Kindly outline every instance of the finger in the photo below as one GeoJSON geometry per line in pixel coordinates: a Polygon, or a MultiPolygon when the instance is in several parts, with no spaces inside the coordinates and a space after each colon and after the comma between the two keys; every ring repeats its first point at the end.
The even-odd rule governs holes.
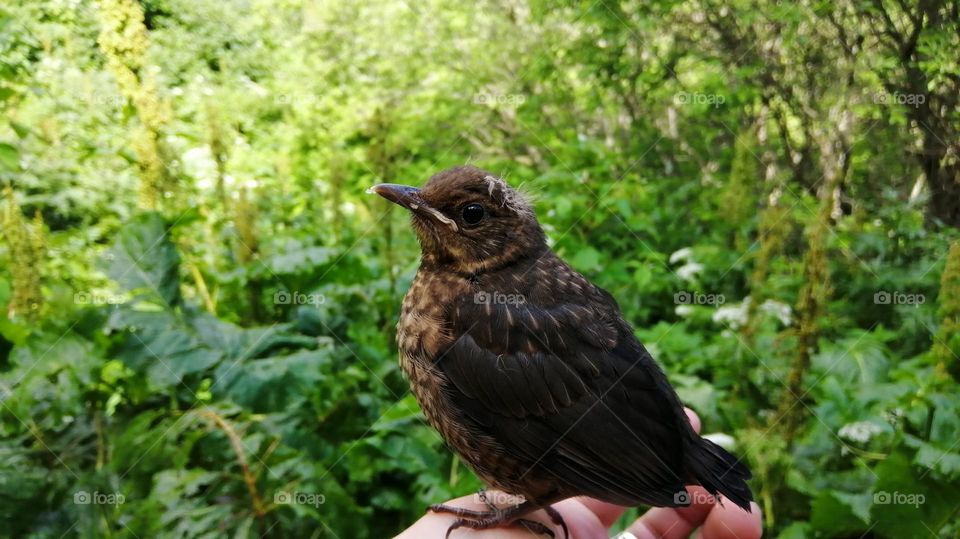
{"type": "Polygon", "coordinates": [[[627,529],[638,539],[685,539],[708,518],[715,503],[715,498],[702,487],[698,486],[687,486],[690,495],[691,505],[687,507],[669,508],[655,508],[648,511],[627,529]]]}
{"type": "Polygon", "coordinates": [[[621,506],[601,501],[593,498],[583,497],[578,497],[574,499],[590,510],[604,527],[608,528],[614,524],[622,515],[626,511],[626,507],[621,506]]]}
{"type": "MultiPolygon", "coordinates": [[[[569,530],[571,539],[608,539],[608,525],[603,524],[593,509],[581,503],[587,498],[571,498],[552,505],[562,516],[569,530]]],[[[563,537],[558,532],[557,538],[563,537]]]]}
{"type": "Polygon", "coordinates": [[[762,534],[762,516],[759,506],[751,501],[751,512],[747,512],[725,499],[723,505],[718,504],[710,512],[702,528],[701,539],[759,539],[762,534]]]}

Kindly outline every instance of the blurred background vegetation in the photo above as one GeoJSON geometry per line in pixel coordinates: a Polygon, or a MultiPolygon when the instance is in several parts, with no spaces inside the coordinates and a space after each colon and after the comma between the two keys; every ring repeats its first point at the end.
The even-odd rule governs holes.
{"type": "Polygon", "coordinates": [[[416,269],[418,248],[403,214],[363,191],[378,181],[420,184],[439,169],[469,162],[491,170],[531,193],[553,247],[589,278],[610,291],[706,428],[747,458],[770,537],[957,537],[960,500],[960,244],[958,2],[871,0],[775,2],[763,0],[543,1],[109,0],[5,3],[0,10],[0,218],[0,521],[0,535],[14,537],[386,537],[414,521],[427,505],[480,487],[423,420],[397,365],[393,333],[400,300],[416,269]]]}

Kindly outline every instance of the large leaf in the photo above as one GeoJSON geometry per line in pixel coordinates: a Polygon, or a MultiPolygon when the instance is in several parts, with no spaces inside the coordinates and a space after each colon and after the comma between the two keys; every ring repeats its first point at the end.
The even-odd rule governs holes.
{"type": "Polygon", "coordinates": [[[217,372],[217,389],[226,393],[237,403],[258,413],[282,411],[289,408],[293,403],[302,401],[318,390],[323,382],[328,379],[330,371],[331,350],[308,351],[306,350],[286,356],[279,356],[233,363],[224,362],[217,372]]]}
{"type": "Polygon", "coordinates": [[[929,537],[936,534],[949,520],[960,503],[960,485],[955,482],[951,484],[936,480],[922,468],[912,466],[907,456],[898,451],[892,454],[876,468],[878,479],[874,488],[874,502],[871,508],[871,518],[876,524],[875,531],[883,536],[900,538],[929,537]]]}
{"type": "Polygon", "coordinates": [[[124,329],[123,340],[119,352],[120,357],[132,370],[145,374],[153,388],[165,388],[179,385],[187,375],[202,372],[216,364],[224,355],[222,350],[212,348],[201,340],[177,317],[166,311],[135,311],[128,308],[115,312],[111,323],[115,327],[124,329]]]}
{"type": "Polygon", "coordinates": [[[828,536],[839,536],[857,532],[861,533],[870,527],[868,522],[871,498],[869,494],[851,494],[833,490],[824,490],[813,501],[810,521],[815,528],[828,536]]]}
{"type": "Polygon", "coordinates": [[[867,386],[885,382],[890,365],[883,342],[871,332],[858,330],[852,332],[847,336],[835,342],[825,342],[822,351],[814,357],[811,369],[818,377],[832,375],[845,384],[852,384],[858,387],[867,386]]]}
{"type": "MultiPolygon", "coordinates": [[[[941,448],[933,444],[921,442],[917,453],[914,460],[914,463],[928,470],[935,472],[936,477],[943,477],[955,482],[960,482],[960,453],[941,448]]],[[[930,473],[926,471],[924,473],[930,473]]]]}
{"type": "Polygon", "coordinates": [[[241,328],[231,323],[220,320],[202,311],[190,317],[190,323],[199,338],[208,346],[222,351],[227,360],[244,360],[263,356],[273,349],[284,347],[297,348],[316,348],[317,339],[290,332],[290,324],[275,324],[271,326],[248,328],[241,328]]]}
{"type": "Polygon", "coordinates": [[[297,241],[290,241],[283,248],[281,252],[274,254],[266,259],[265,263],[272,273],[282,275],[308,271],[327,263],[339,252],[335,249],[326,247],[305,245],[297,241]]]}
{"type": "Polygon", "coordinates": [[[139,215],[126,224],[119,232],[117,240],[107,255],[109,262],[108,275],[120,284],[125,290],[141,293],[152,301],[161,302],[167,306],[175,306],[180,302],[179,279],[178,275],[179,255],[170,237],[168,228],[160,214],[151,212],[139,215]]]}

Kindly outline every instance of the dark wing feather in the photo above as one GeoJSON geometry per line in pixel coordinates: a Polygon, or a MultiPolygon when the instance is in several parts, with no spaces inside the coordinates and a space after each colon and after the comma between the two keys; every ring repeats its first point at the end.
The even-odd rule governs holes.
{"type": "Polygon", "coordinates": [[[674,498],[686,481],[683,456],[687,426],[683,410],[658,367],[634,337],[612,303],[597,288],[577,300],[545,306],[531,304],[478,304],[468,297],[455,308],[453,326],[458,337],[437,364],[451,384],[447,391],[453,404],[482,431],[494,437],[511,457],[529,465],[533,474],[552,476],[570,494],[583,494],[621,504],[677,505],[674,498]]]}

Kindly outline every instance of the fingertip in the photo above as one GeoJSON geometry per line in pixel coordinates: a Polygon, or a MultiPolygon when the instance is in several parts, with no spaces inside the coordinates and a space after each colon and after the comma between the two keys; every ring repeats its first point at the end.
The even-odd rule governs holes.
{"type": "Polygon", "coordinates": [[[701,423],[699,417],[695,411],[688,407],[685,407],[684,409],[688,417],[689,421],[695,432],[699,433],[701,429],[701,423]]]}
{"type": "Polygon", "coordinates": [[[716,505],[707,517],[702,528],[701,539],[759,539],[762,535],[762,514],[759,506],[751,501],[751,509],[749,513],[728,500],[724,500],[724,503],[716,505]]]}
{"type": "Polygon", "coordinates": [[[687,506],[683,507],[678,507],[671,509],[694,527],[702,523],[706,519],[716,502],[716,497],[708,492],[705,488],[699,485],[687,485],[686,489],[691,503],[687,506]]]}

